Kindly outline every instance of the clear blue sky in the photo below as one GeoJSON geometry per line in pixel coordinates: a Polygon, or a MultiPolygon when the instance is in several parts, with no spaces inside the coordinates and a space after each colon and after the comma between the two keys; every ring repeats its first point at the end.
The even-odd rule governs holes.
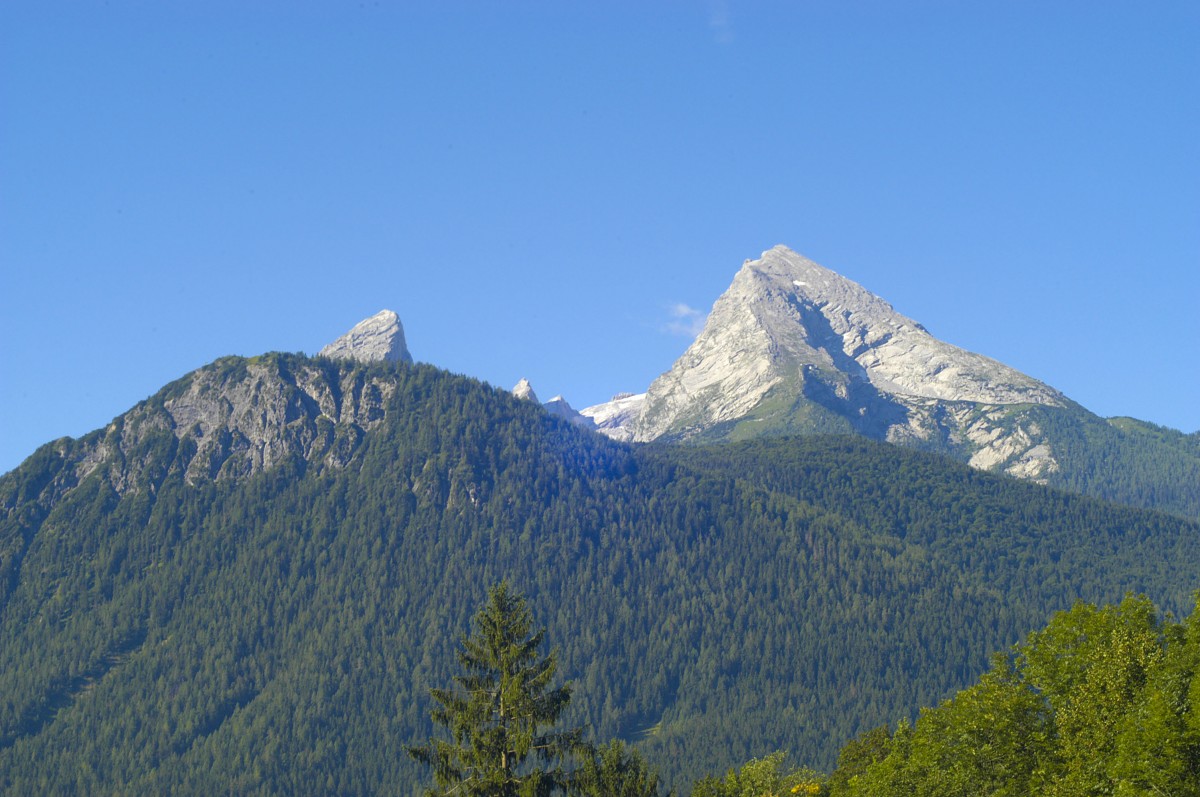
{"type": "Polygon", "coordinates": [[[576,408],[645,387],[687,347],[671,308],[708,309],[744,260],[782,242],[880,294],[941,337],[1042,378],[1101,415],[1130,415],[1189,431],[1200,428],[1200,6],[1194,2],[846,2],[228,2],[10,1],[0,7],[0,469],[12,468],[42,443],[98,428],[167,382],[222,355],[315,350],[384,306],[401,314],[415,358],[507,388],[526,375],[543,398],[562,392],[576,408]]]}

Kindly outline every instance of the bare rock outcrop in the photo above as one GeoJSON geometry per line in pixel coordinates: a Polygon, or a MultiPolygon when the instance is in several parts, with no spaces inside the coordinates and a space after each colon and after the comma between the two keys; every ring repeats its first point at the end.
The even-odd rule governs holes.
{"type": "Polygon", "coordinates": [[[1072,403],[1057,390],[1004,364],[937,339],[922,326],[858,284],[780,245],[743,264],[728,290],[716,301],[701,333],[670,370],[658,377],[643,396],[630,396],[585,409],[601,432],[618,439],[641,441],[815,432],[855,432],[879,439],[953,451],[980,468],[1005,471],[1027,478],[1040,478],[1058,466],[1035,424],[1023,420],[1020,407],[1067,407],[1072,403]]]}
{"type": "Polygon", "coordinates": [[[633,440],[632,427],[641,413],[646,393],[634,394],[625,392],[617,394],[607,402],[591,406],[580,410],[581,414],[591,419],[597,431],[613,439],[625,442],[633,440]]]}
{"type": "Polygon", "coordinates": [[[523,377],[518,382],[513,388],[511,392],[516,398],[530,401],[541,404],[528,379],[523,377]]]}
{"type": "Polygon", "coordinates": [[[407,347],[402,323],[395,312],[385,309],[357,324],[348,332],[320,350],[319,356],[341,359],[353,359],[361,362],[386,361],[406,362],[411,363],[413,359],[407,347]]]}
{"type": "Polygon", "coordinates": [[[111,422],[105,429],[83,439],[75,475],[77,482],[99,469],[119,494],[142,489],[150,474],[171,466],[181,468],[188,483],[250,476],[293,457],[309,466],[340,468],[350,463],[366,433],[383,421],[395,381],[359,366],[322,366],[321,361],[283,355],[266,355],[254,358],[225,358],[190,374],[111,422]]]}

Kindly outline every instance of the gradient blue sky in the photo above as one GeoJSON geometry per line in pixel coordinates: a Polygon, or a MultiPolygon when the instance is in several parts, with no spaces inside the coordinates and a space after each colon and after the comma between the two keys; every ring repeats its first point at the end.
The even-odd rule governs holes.
{"type": "Polygon", "coordinates": [[[863,284],[946,340],[998,359],[1052,384],[1099,414],[1134,416],[1189,431],[1200,429],[1200,4],[1193,2],[702,2],[70,2],[12,0],[0,7],[0,470],[11,469],[43,442],[96,429],[169,381],[222,355],[315,350],[384,306],[401,314],[415,358],[507,388],[526,375],[544,399],[561,392],[577,408],[644,387],[686,348],[687,307],[706,312],[745,260],[780,242],[863,284]]]}

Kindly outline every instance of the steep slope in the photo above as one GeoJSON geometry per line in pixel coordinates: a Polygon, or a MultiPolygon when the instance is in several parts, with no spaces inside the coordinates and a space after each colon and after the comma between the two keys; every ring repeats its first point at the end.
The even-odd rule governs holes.
{"type": "Polygon", "coordinates": [[[633,427],[634,439],[736,438],[768,432],[853,431],[877,438],[966,451],[980,468],[999,466],[1017,475],[1038,477],[1056,466],[1037,446],[1042,442],[1006,408],[1034,405],[1065,407],[1070,402],[1057,391],[1005,365],[938,340],[918,324],[860,286],[780,245],[745,263],[728,291],[717,300],[701,334],[672,368],[650,386],[642,412],[633,427]]]}
{"type": "Polygon", "coordinates": [[[413,359],[407,347],[403,327],[398,315],[393,311],[386,309],[358,323],[348,332],[323,348],[318,355],[335,359],[352,359],[364,362],[385,361],[412,363],[413,359]]]}
{"type": "Polygon", "coordinates": [[[948,465],[938,458],[881,446],[804,450],[820,441],[782,441],[762,449],[630,448],[580,429],[502,391],[422,365],[273,355],[248,360],[223,359],[171,385],[98,433],[49,445],[0,482],[0,793],[418,793],[427,775],[406,759],[402,747],[429,734],[427,688],[449,683],[455,644],[490,584],[506,577],[527,596],[575,687],[574,721],[587,723],[598,736],[637,739],[675,785],[781,746],[820,766],[850,734],[937,701],[980,673],[991,651],[1009,644],[1078,597],[1113,601],[1127,589],[1143,590],[1173,609],[1184,605],[1200,563],[1200,528],[1162,515],[1120,509],[948,465]]]}
{"type": "Polygon", "coordinates": [[[870,398],[916,406],[923,400],[993,405],[1034,404],[1065,406],[1066,399],[1056,391],[1000,363],[937,340],[922,327],[858,285],[783,247],[776,247],[742,266],[729,290],[718,299],[699,337],[675,366],[651,385],[646,408],[637,426],[637,439],[655,439],[671,432],[687,434],[683,419],[702,413],[698,421],[709,426],[741,418],[782,382],[799,386],[814,379],[840,399],[849,401],[852,391],[870,386],[870,398]],[[706,400],[706,394],[716,394],[717,401],[706,400]]]}
{"type": "Polygon", "coordinates": [[[541,402],[538,398],[530,383],[526,378],[522,378],[514,387],[511,392],[514,397],[532,402],[543,407],[547,412],[584,428],[595,429],[595,424],[593,419],[580,413],[572,407],[563,396],[557,395],[545,402],[541,402]]]}
{"type": "Polygon", "coordinates": [[[705,442],[779,435],[850,433],[952,455],[976,467],[1144,506],[1164,508],[1190,518],[1200,518],[1200,454],[1181,434],[1163,430],[1150,434],[1137,425],[1107,423],[1052,388],[1001,363],[938,340],[917,323],[859,285],[779,245],[743,265],[729,288],[715,303],[702,332],[671,369],[656,379],[640,402],[608,403],[584,409],[603,433],[617,439],[705,442]]]}

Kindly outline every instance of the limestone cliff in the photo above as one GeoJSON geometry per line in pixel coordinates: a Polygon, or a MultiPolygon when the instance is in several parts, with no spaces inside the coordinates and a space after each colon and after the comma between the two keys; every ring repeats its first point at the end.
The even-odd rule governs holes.
{"type": "Polygon", "coordinates": [[[1029,478],[1040,478],[1057,466],[1036,425],[1021,415],[1023,406],[1070,407],[1072,402],[1056,390],[1004,364],[937,339],[922,326],[858,284],[780,245],[743,264],[729,289],[715,303],[702,332],[669,371],[654,380],[643,398],[620,407],[613,402],[584,410],[606,434],[621,439],[732,439],[762,434],[848,432],[957,453],[981,468],[1005,470],[1029,478]]]}
{"type": "Polygon", "coordinates": [[[72,472],[64,475],[60,491],[68,490],[96,471],[119,494],[154,488],[155,474],[168,467],[182,469],[189,483],[249,476],[291,459],[308,467],[343,468],[352,461],[365,434],[382,421],[395,383],[384,370],[351,363],[333,364],[292,355],[271,354],[253,358],[225,357],[180,379],[112,421],[108,426],[69,444],[74,447],[72,472]]]}
{"type": "Polygon", "coordinates": [[[347,333],[321,349],[318,355],[338,359],[352,359],[364,362],[381,361],[412,362],[413,358],[407,348],[402,324],[396,312],[386,309],[358,323],[347,333]]]}

